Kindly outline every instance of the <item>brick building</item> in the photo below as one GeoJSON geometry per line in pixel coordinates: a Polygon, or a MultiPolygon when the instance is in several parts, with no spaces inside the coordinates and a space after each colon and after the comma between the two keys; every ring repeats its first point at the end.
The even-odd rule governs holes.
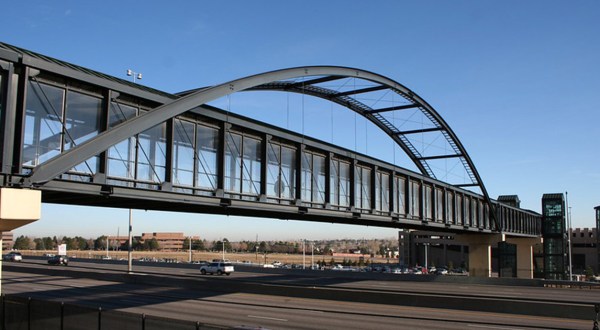
{"type": "MultiPolygon", "coordinates": [[[[183,246],[185,240],[189,237],[180,232],[172,233],[165,232],[161,233],[153,232],[155,233],[142,233],[142,235],[139,242],[143,244],[147,240],[156,239],[159,245],[159,249],[163,251],[175,251],[180,250],[188,248],[183,246]]],[[[198,240],[200,236],[191,236],[192,240],[198,240]]]]}

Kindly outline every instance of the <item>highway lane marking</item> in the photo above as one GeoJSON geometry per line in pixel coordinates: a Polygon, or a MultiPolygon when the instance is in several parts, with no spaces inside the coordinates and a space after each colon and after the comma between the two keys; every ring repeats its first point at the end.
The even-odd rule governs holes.
{"type": "Polygon", "coordinates": [[[469,327],[482,328],[490,329],[494,329],[513,330],[524,330],[524,328],[507,327],[495,326],[488,326],[482,325],[468,324],[469,327]]]}
{"type": "Polygon", "coordinates": [[[286,319],[277,318],[269,317],[260,316],[252,315],[247,315],[247,317],[251,318],[264,319],[277,321],[288,322],[288,320],[286,319]]]}

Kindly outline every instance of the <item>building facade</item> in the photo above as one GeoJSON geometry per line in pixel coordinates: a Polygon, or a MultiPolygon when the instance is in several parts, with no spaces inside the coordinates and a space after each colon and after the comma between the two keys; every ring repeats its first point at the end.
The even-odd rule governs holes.
{"type": "MultiPolygon", "coordinates": [[[[143,244],[147,240],[155,239],[159,245],[159,249],[163,251],[176,251],[185,249],[184,244],[185,240],[189,238],[189,237],[180,232],[155,232],[151,233],[144,233],[143,232],[139,242],[143,244]]],[[[193,240],[197,240],[200,238],[197,236],[192,236],[191,239],[193,240]]]]}

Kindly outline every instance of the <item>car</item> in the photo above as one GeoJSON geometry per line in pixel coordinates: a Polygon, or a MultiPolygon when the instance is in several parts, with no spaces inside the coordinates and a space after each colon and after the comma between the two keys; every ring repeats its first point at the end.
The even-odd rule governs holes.
{"type": "Polygon", "coordinates": [[[220,262],[212,262],[206,265],[204,265],[200,267],[200,271],[202,275],[209,274],[216,274],[220,275],[224,274],[229,276],[233,271],[234,273],[234,265],[228,262],[222,262],[218,261],[220,262]]]}
{"type": "Polygon", "coordinates": [[[56,255],[48,259],[48,264],[53,265],[62,265],[67,266],[69,261],[69,258],[66,256],[60,255],[56,255]]]}
{"type": "Polygon", "coordinates": [[[9,252],[8,254],[4,255],[2,259],[5,261],[14,261],[19,262],[23,260],[21,253],[17,252],[9,252]]]}

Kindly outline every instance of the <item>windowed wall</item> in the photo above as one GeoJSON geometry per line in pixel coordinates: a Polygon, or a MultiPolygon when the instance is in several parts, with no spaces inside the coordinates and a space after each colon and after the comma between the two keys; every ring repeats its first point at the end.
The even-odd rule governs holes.
{"type": "Polygon", "coordinates": [[[415,180],[410,180],[410,197],[409,212],[412,218],[417,218],[417,219],[421,217],[420,203],[421,199],[421,187],[419,182],[415,180]]]}
{"type": "Polygon", "coordinates": [[[394,213],[398,214],[402,217],[406,215],[406,178],[399,176],[394,176],[394,208],[393,206],[394,213]]]}
{"type": "Polygon", "coordinates": [[[390,175],[387,173],[379,171],[376,172],[375,207],[376,211],[382,214],[389,213],[390,211],[389,201],[390,199],[390,175]]]}
{"type": "Polygon", "coordinates": [[[371,202],[371,169],[365,166],[357,165],[355,168],[355,207],[364,211],[368,211],[372,209],[371,202]]]}
{"type": "Polygon", "coordinates": [[[331,158],[331,164],[330,185],[331,187],[330,200],[332,207],[339,209],[346,209],[350,207],[351,173],[351,167],[350,163],[339,159],[331,158]]]}
{"type": "Polygon", "coordinates": [[[306,202],[314,207],[323,207],[325,202],[325,191],[326,171],[325,167],[326,165],[326,159],[324,155],[304,150],[302,154],[301,185],[301,198],[303,202],[306,202]]]}
{"type": "Polygon", "coordinates": [[[213,127],[196,124],[196,152],[197,156],[195,161],[197,172],[195,186],[201,189],[199,194],[212,195],[218,186],[218,167],[219,161],[220,129],[213,127]]]}
{"type": "Polygon", "coordinates": [[[285,204],[291,204],[295,198],[296,182],[296,148],[280,144],[273,142],[269,142],[267,150],[268,155],[267,172],[267,194],[270,201],[285,204]]]}
{"type": "MultiPolygon", "coordinates": [[[[108,149],[107,154],[107,159],[108,163],[107,170],[107,174],[110,179],[116,179],[109,182],[119,185],[126,185],[133,186],[136,177],[135,172],[135,161],[137,157],[136,149],[137,141],[137,136],[133,136],[116,144],[108,149]]],[[[114,127],[123,122],[138,115],[138,109],[139,108],[115,102],[111,102],[109,110],[109,129],[114,127]]]]}
{"type": "Polygon", "coordinates": [[[260,193],[261,167],[261,140],[257,138],[246,135],[242,133],[230,131],[226,133],[225,154],[225,191],[229,197],[236,198],[241,198],[251,200],[255,200],[260,193]]]}
{"type": "Polygon", "coordinates": [[[217,188],[217,180],[219,133],[219,129],[198,123],[181,119],[174,119],[174,126],[173,149],[173,185],[175,191],[213,196],[217,188]]]}
{"type": "MultiPolygon", "coordinates": [[[[22,157],[22,164],[26,173],[31,168],[98,135],[100,131],[103,99],[101,97],[90,92],[78,90],[73,90],[64,85],[53,85],[30,79],[28,83],[28,90],[26,103],[22,157]]],[[[95,174],[98,169],[98,157],[94,156],[83,163],[75,166],[65,177],[76,180],[85,180],[95,174]]]]}

